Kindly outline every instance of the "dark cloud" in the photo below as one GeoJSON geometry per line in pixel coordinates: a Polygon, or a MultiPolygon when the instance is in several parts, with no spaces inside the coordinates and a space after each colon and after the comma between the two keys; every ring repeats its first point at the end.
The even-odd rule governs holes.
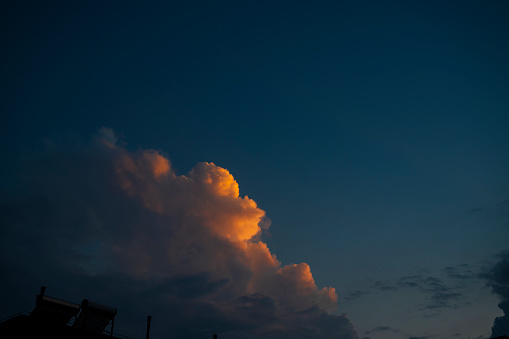
{"type": "Polygon", "coordinates": [[[477,272],[467,264],[462,264],[460,265],[447,267],[443,270],[448,278],[458,280],[472,280],[479,279],[481,275],[477,272]]]}
{"type": "Polygon", "coordinates": [[[161,284],[158,289],[162,292],[180,297],[186,300],[189,299],[199,298],[217,292],[228,284],[229,280],[225,279],[211,281],[210,275],[209,271],[188,276],[174,277],[161,284]]]}
{"type": "Polygon", "coordinates": [[[260,239],[270,222],[253,200],[239,195],[238,184],[227,170],[211,163],[200,163],[186,175],[177,175],[166,157],[153,150],[130,151],[119,145],[115,135],[110,129],[104,129],[92,141],[61,145],[48,142],[47,149],[24,162],[16,195],[2,193],[0,207],[0,268],[3,274],[2,290],[8,292],[2,303],[3,316],[31,307],[33,296],[43,284],[48,286],[48,295],[75,302],[85,298],[117,306],[119,311],[115,326],[122,334],[142,336],[144,318],[150,313],[153,317],[153,337],[192,337],[220,332],[222,338],[359,338],[346,315],[331,314],[336,309],[337,297],[334,288],[318,288],[306,263],[283,266],[260,239]]]}
{"type": "Polygon", "coordinates": [[[422,280],[422,276],[420,275],[414,275],[412,276],[404,276],[398,279],[397,284],[396,282],[397,286],[402,287],[408,287],[412,288],[415,287],[419,287],[419,284],[422,280]]]}
{"type": "Polygon", "coordinates": [[[343,299],[350,300],[360,298],[366,295],[369,295],[370,293],[369,291],[357,290],[352,292],[351,292],[343,299]]]}
{"type": "MultiPolygon", "coordinates": [[[[433,276],[411,275],[413,276],[403,276],[396,281],[395,286],[401,288],[406,288],[417,289],[427,295],[428,302],[423,306],[424,310],[435,310],[442,308],[456,308],[460,306],[463,295],[458,288],[446,283],[441,279],[433,276]]],[[[388,283],[376,282],[375,287],[381,291],[387,291],[396,290],[396,287],[388,283]]]]}
{"type": "Polygon", "coordinates": [[[388,326],[377,326],[377,327],[371,330],[366,332],[366,334],[370,334],[380,332],[386,332],[401,333],[401,331],[397,329],[392,328],[388,326]]]}
{"type": "Polygon", "coordinates": [[[459,307],[458,302],[462,296],[462,293],[456,292],[453,288],[446,285],[442,280],[435,277],[426,277],[422,282],[421,288],[426,291],[430,293],[429,302],[425,305],[426,309],[434,309],[448,307],[448,308],[452,307],[455,308],[459,307]]]}
{"type": "Polygon", "coordinates": [[[374,286],[377,290],[382,291],[397,291],[398,289],[398,288],[394,286],[381,281],[375,281],[374,286]]]}
{"type": "Polygon", "coordinates": [[[496,318],[494,321],[492,328],[492,336],[496,336],[509,335],[509,251],[505,251],[499,255],[499,260],[489,271],[486,275],[488,282],[491,287],[493,292],[499,296],[501,301],[498,306],[504,313],[504,315],[496,318]]]}
{"type": "MultiPolygon", "coordinates": [[[[421,292],[426,300],[423,304],[416,306],[423,312],[425,317],[430,317],[435,316],[444,308],[458,308],[470,303],[465,292],[473,282],[481,280],[480,268],[465,264],[460,265],[445,267],[442,271],[440,275],[436,276],[422,274],[408,275],[403,276],[393,281],[376,281],[370,285],[373,290],[379,292],[392,292],[408,290],[415,290],[421,292]]],[[[349,297],[354,298],[367,294],[371,291],[358,290],[350,293],[349,297]]]]}

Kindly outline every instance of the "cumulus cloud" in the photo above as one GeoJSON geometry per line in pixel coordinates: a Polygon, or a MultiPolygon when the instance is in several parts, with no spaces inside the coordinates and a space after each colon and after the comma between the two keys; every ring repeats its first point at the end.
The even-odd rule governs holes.
{"type": "Polygon", "coordinates": [[[496,318],[494,321],[492,328],[492,337],[500,336],[509,334],[509,251],[506,251],[500,254],[500,259],[490,270],[487,275],[492,291],[500,297],[501,301],[498,306],[504,313],[504,315],[496,318]]]}
{"type": "MultiPolygon", "coordinates": [[[[358,338],[355,330],[345,315],[333,315],[338,300],[333,287],[318,288],[307,263],[282,265],[261,239],[261,233],[271,225],[263,210],[249,196],[239,197],[239,187],[231,172],[212,163],[201,162],[185,175],[176,174],[168,158],[154,150],[130,151],[117,143],[118,139],[111,129],[102,128],[89,144],[63,148],[57,145],[23,165],[21,193],[16,197],[4,198],[1,207],[2,236],[1,241],[2,269],[18,279],[46,279],[71,295],[81,289],[118,302],[133,314],[134,310],[154,313],[154,319],[167,317],[159,324],[161,333],[188,335],[219,332],[225,337],[331,338],[358,338]]],[[[21,288],[22,284],[6,283],[9,288],[21,288]]],[[[157,333],[157,319],[153,328],[157,333]]]]}

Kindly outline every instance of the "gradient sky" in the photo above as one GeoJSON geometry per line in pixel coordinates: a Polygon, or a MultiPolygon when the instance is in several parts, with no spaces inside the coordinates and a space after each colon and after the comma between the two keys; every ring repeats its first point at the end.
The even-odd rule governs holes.
{"type": "MultiPolygon", "coordinates": [[[[0,5],[2,52],[0,56],[0,95],[2,160],[2,267],[9,277],[2,287],[1,317],[32,307],[32,297],[47,278],[49,294],[58,298],[60,293],[77,302],[105,284],[97,258],[79,273],[67,270],[70,259],[52,259],[53,279],[45,275],[43,267],[24,267],[31,257],[46,257],[55,244],[42,244],[26,234],[33,228],[53,230],[59,222],[72,220],[51,203],[53,186],[61,199],[85,206],[96,206],[98,218],[115,223],[115,213],[101,215],[98,202],[76,197],[85,180],[111,162],[96,159],[91,153],[106,154],[106,146],[96,146],[100,139],[115,149],[111,159],[130,159],[141,168],[154,165],[143,154],[156,154],[172,163],[168,173],[196,179],[204,161],[226,169],[238,183],[241,197],[249,196],[272,222],[260,237],[282,265],[308,263],[317,288],[334,287],[338,297],[338,308],[328,313],[339,317],[345,312],[360,338],[489,338],[494,319],[504,313],[496,306],[504,297],[493,285],[499,268],[509,244],[509,3],[505,1],[364,1],[360,2],[250,1],[170,1],[147,5],[132,1],[112,2],[5,2],[0,5]],[[4,247],[17,242],[26,241],[24,251],[4,247]],[[5,296],[11,288],[29,298],[5,296]],[[67,287],[79,277],[88,282],[67,287]],[[30,217],[40,220],[27,227],[30,217]],[[23,215],[26,209],[39,214],[23,215]]],[[[223,337],[251,338],[239,328],[226,330],[223,337]]],[[[80,254],[91,254],[99,243],[83,243],[80,254]]],[[[153,314],[154,331],[161,314],[153,314]]],[[[72,242],[57,245],[73,248],[72,242]]],[[[129,197],[137,194],[125,189],[129,197]]]]}

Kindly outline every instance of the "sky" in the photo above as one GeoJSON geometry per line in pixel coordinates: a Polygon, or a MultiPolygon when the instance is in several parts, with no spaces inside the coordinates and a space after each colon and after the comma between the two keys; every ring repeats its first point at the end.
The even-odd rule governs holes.
{"type": "Polygon", "coordinates": [[[87,2],[37,1],[5,1],[0,4],[0,110],[1,114],[0,223],[0,319],[33,308],[35,295],[44,284],[50,296],[78,303],[85,298],[119,308],[114,328],[125,336],[144,337],[146,315],[153,315],[151,337],[224,338],[322,338],[361,339],[488,338],[509,333],[509,20],[509,4],[505,1],[312,1],[169,1],[146,4],[133,1],[87,2]]]}

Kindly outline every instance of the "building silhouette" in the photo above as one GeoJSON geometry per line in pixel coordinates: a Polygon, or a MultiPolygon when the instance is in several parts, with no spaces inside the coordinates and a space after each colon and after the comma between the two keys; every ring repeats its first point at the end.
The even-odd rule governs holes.
{"type": "MultiPolygon", "coordinates": [[[[40,294],[36,296],[36,304],[31,313],[23,312],[15,315],[0,323],[0,339],[44,339],[48,338],[53,339],[124,339],[130,338],[122,335],[117,335],[113,332],[114,326],[114,319],[117,312],[116,307],[112,307],[93,302],[85,299],[79,304],[66,301],[51,297],[45,295],[46,288],[42,285],[40,294]]],[[[149,339],[152,316],[147,317],[146,339],[149,339]]],[[[217,339],[217,334],[213,334],[213,339],[217,339]]]]}
{"type": "Polygon", "coordinates": [[[66,339],[70,338],[77,339],[104,339],[119,338],[113,334],[114,324],[114,318],[117,312],[116,308],[92,302],[85,299],[79,304],[74,303],[46,296],[45,293],[46,288],[43,286],[40,293],[36,298],[36,305],[30,314],[18,314],[0,323],[0,338],[10,339],[19,338],[37,338],[66,339]]]}

